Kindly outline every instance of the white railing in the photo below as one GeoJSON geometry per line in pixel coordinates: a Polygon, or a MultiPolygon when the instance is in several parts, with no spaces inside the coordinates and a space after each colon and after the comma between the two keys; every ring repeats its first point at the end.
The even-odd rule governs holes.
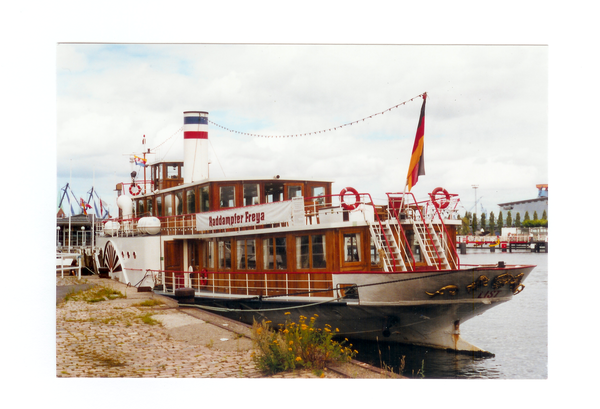
{"type": "Polygon", "coordinates": [[[77,270],[77,276],[80,280],[81,276],[82,260],[83,255],[76,253],[56,253],[56,268],[57,274],[60,270],[61,278],[65,277],[64,276],[64,271],[70,273],[77,270]],[[72,260],[77,260],[77,266],[72,266],[72,260]],[[64,265],[66,260],[68,264],[64,265]]]}
{"type": "Polygon", "coordinates": [[[238,272],[233,273],[223,272],[192,272],[160,271],[158,275],[160,281],[157,283],[162,287],[162,291],[167,294],[174,294],[177,288],[193,288],[197,293],[212,294],[218,294],[244,296],[282,296],[282,300],[297,297],[331,297],[332,279],[317,279],[313,278],[315,274],[323,275],[324,273],[301,273],[263,272],[256,273],[238,272]],[[308,275],[308,279],[299,277],[308,275]]]}
{"type": "Polygon", "coordinates": [[[457,236],[457,243],[477,244],[481,244],[486,245],[500,243],[528,243],[531,241],[547,241],[547,234],[533,234],[529,235],[525,234],[512,234],[505,236],[475,236],[471,235],[465,236],[457,236]]]}
{"type": "MultiPolygon", "coordinates": [[[[196,213],[158,217],[160,221],[160,234],[179,235],[213,233],[223,231],[234,231],[303,225],[318,225],[339,222],[343,222],[344,212],[348,213],[348,222],[367,220],[372,220],[374,212],[373,206],[362,201],[357,209],[349,212],[343,209],[341,204],[317,204],[317,201],[311,201],[312,198],[299,198],[305,202],[297,207],[293,205],[289,220],[271,224],[258,224],[253,226],[237,227],[218,227],[205,231],[197,230],[196,213]]],[[[119,222],[119,229],[112,235],[120,237],[128,237],[139,235],[138,223],[141,218],[131,218],[127,219],[114,219],[98,221],[96,225],[96,231],[101,235],[108,234],[103,231],[104,223],[119,222]]],[[[209,212],[214,213],[219,211],[209,212]]]]}

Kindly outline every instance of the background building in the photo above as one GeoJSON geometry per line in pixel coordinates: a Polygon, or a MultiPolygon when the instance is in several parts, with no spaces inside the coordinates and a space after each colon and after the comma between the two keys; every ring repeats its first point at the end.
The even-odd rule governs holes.
{"type": "Polygon", "coordinates": [[[538,190],[538,194],[537,198],[527,200],[523,200],[499,204],[498,205],[503,212],[510,211],[514,220],[517,213],[520,213],[521,219],[522,221],[526,212],[529,212],[529,217],[533,220],[534,212],[537,212],[538,219],[542,218],[544,211],[546,212],[546,216],[548,217],[548,184],[539,184],[535,186],[538,190]]]}

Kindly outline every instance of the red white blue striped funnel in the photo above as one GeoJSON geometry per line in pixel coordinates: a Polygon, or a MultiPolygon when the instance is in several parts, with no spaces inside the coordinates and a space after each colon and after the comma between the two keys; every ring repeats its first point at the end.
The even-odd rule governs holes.
{"type": "Polygon", "coordinates": [[[196,182],[201,180],[208,179],[208,112],[202,111],[186,111],[184,114],[184,125],[183,129],[184,137],[184,165],[183,169],[184,183],[196,182]]]}

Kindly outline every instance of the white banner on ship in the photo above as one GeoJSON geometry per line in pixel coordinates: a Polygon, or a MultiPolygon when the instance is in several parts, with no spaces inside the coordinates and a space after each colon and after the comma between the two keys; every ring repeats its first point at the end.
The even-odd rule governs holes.
{"type": "Polygon", "coordinates": [[[224,229],[260,225],[278,223],[287,223],[292,221],[292,201],[283,201],[274,203],[238,208],[227,210],[203,213],[196,214],[196,229],[200,231],[224,229]]]}

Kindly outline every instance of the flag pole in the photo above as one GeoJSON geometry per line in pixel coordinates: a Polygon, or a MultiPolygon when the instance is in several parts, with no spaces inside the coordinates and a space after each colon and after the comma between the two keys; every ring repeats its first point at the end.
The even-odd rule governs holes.
{"type": "MultiPolygon", "coordinates": [[[[91,238],[91,247],[93,253],[95,241],[94,243],[95,235],[95,217],[97,210],[95,200],[94,202],[94,212],[92,213],[92,217],[91,238]]],[[[95,178],[95,167],[93,167],[93,175],[92,192],[94,192],[95,178]]],[[[90,194],[90,199],[88,199],[88,204],[90,200],[94,200],[92,194],[90,194]]]]}
{"type": "Polygon", "coordinates": [[[405,184],[404,190],[402,195],[401,204],[399,210],[399,212],[402,212],[404,204],[404,200],[405,198],[406,192],[408,185],[408,179],[405,184]]]}
{"type": "Polygon", "coordinates": [[[400,211],[403,208],[408,187],[408,192],[415,185],[418,180],[418,176],[425,175],[424,162],[423,163],[424,131],[424,125],[425,105],[427,96],[427,92],[425,92],[421,95],[423,98],[423,102],[420,113],[418,125],[416,133],[407,176],[400,207],[400,211]],[[416,171],[416,179],[414,175],[416,171]]]}
{"type": "MultiPolygon", "coordinates": [[[[69,220],[68,227],[68,232],[69,230],[68,237],[69,241],[68,248],[68,253],[72,252],[71,251],[71,222],[72,210],[72,206],[70,206],[69,220]]],[[[72,159],[70,159],[70,170],[69,185],[71,184],[72,174],[72,159]]]]}

